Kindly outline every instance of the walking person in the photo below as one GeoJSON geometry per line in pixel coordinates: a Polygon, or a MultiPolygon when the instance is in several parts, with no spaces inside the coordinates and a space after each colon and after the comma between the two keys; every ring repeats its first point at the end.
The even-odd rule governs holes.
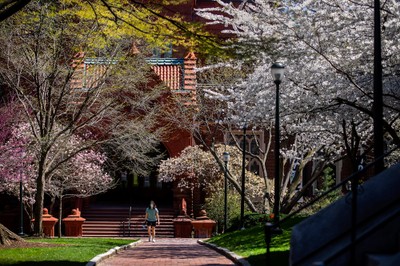
{"type": "Polygon", "coordinates": [[[154,201],[151,201],[149,207],[146,208],[146,212],[145,217],[146,223],[148,228],[149,242],[155,242],[155,230],[156,224],[160,226],[159,212],[154,201]]]}

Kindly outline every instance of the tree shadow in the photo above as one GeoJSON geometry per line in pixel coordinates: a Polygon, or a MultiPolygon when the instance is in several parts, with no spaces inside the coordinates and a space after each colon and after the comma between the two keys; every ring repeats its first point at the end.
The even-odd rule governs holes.
{"type": "Polygon", "coordinates": [[[289,251],[272,251],[270,255],[270,260],[269,265],[267,261],[266,254],[261,254],[250,256],[246,260],[253,266],[288,266],[289,264],[289,251]]]}

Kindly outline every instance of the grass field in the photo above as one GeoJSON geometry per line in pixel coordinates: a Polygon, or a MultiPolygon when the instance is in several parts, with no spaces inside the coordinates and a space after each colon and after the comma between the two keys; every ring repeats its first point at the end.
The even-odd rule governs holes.
{"type": "MultiPolygon", "coordinates": [[[[221,247],[224,247],[247,259],[251,265],[255,266],[260,265],[266,265],[266,245],[264,237],[264,227],[260,225],[247,229],[224,234],[211,238],[208,242],[212,243],[221,247]]],[[[290,245],[291,229],[294,225],[304,219],[304,217],[296,217],[282,225],[283,234],[274,236],[271,243],[271,263],[275,266],[284,266],[288,265],[290,245]]]]}
{"type": "Polygon", "coordinates": [[[84,265],[91,259],[97,255],[105,252],[114,247],[128,244],[133,242],[136,240],[128,239],[93,238],[55,238],[53,239],[28,239],[29,242],[43,242],[51,244],[50,246],[44,246],[24,248],[18,248],[0,249],[0,265],[39,266],[48,266],[52,265],[63,266],[67,265],[72,266],[84,265]]]}

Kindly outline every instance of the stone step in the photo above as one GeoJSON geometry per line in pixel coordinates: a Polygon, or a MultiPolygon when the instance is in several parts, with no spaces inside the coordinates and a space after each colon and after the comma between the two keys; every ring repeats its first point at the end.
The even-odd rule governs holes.
{"type": "MultiPolygon", "coordinates": [[[[86,220],[83,226],[83,236],[88,237],[147,237],[147,228],[143,228],[145,214],[144,213],[145,208],[141,208],[131,209],[131,215],[129,220],[129,210],[125,207],[92,207],[94,208],[87,209],[82,212],[82,215],[86,220]]],[[[157,236],[162,237],[174,237],[174,227],[173,222],[174,214],[174,210],[170,209],[164,209],[160,215],[161,224],[156,228],[157,236]]]]}
{"type": "MultiPolygon", "coordinates": [[[[82,217],[83,215],[87,216],[91,216],[99,214],[116,215],[118,215],[129,216],[129,212],[123,211],[125,212],[115,211],[104,211],[95,210],[91,211],[85,211],[82,213],[82,217]]],[[[174,212],[170,211],[168,212],[162,211],[164,212],[160,212],[160,215],[173,216],[175,215],[174,212]]],[[[140,212],[131,212],[131,216],[137,216],[139,215],[144,216],[145,214],[146,213],[142,211],[140,212]]]]}
{"type": "MultiPolygon", "coordinates": [[[[132,230],[145,230],[147,229],[143,229],[143,225],[141,224],[132,225],[132,223],[130,227],[126,223],[125,226],[122,224],[115,225],[109,224],[100,224],[84,223],[83,228],[85,230],[106,230],[111,229],[120,230],[124,228],[125,228],[125,231],[126,230],[129,228],[132,230]]],[[[157,230],[170,230],[174,228],[173,224],[166,224],[162,225],[163,224],[156,226],[157,230]]]]}

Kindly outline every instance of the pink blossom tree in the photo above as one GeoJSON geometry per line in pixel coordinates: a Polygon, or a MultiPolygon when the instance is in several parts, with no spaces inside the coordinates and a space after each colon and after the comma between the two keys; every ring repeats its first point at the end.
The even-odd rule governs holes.
{"type": "MultiPolygon", "coordinates": [[[[106,173],[103,168],[106,161],[105,155],[92,150],[84,150],[78,153],[74,153],[74,147],[79,146],[82,141],[79,137],[74,136],[65,143],[56,143],[50,151],[52,161],[52,165],[55,169],[46,181],[45,192],[53,199],[59,199],[59,234],[61,234],[62,204],[63,198],[70,197],[86,197],[102,193],[106,191],[114,186],[114,179],[106,173]]],[[[0,158],[1,162],[0,168],[3,178],[0,182],[0,191],[13,195],[19,195],[18,183],[21,179],[24,187],[24,194],[23,201],[30,220],[33,218],[33,208],[35,201],[37,189],[36,177],[37,175],[37,155],[40,150],[39,145],[28,129],[29,123],[23,123],[15,127],[10,138],[5,144],[0,146],[0,150],[3,151],[0,158]]]]}
{"type": "MultiPolygon", "coordinates": [[[[17,188],[16,183],[18,181],[23,177],[21,171],[18,171],[23,164],[22,156],[24,151],[23,145],[18,145],[15,151],[11,151],[10,149],[4,149],[3,144],[7,142],[11,135],[13,125],[18,122],[18,109],[13,99],[9,99],[8,103],[0,106],[0,192],[7,190],[7,186],[12,186],[17,188]],[[9,169],[5,168],[6,162],[10,157],[11,155],[19,165],[15,167],[9,169]]],[[[12,232],[1,224],[0,225],[0,245],[7,245],[19,241],[25,241],[17,235],[12,232]]]]}
{"type": "MultiPolygon", "coordinates": [[[[58,198],[59,206],[59,227],[58,234],[61,238],[61,231],[63,211],[63,199],[71,197],[79,197],[83,198],[106,192],[108,190],[113,188],[116,184],[113,178],[105,172],[103,168],[106,161],[106,156],[98,152],[91,150],[86,150],[77,154],[68,161],[62,165],[46,183],[46,193],[53,198],[58,198]]],[[[61,161],[63,156],[66,156],[61,154],[61,161]]]]}
{"type": "MultiPolygon", "coordinates": [[[[34,159],[36,178],[36,192],[34,210],[35,215],[34,230],[36,235],[42,235],[42,214],[47,181],[54,177],[58,167],[84,150],[102,150],[106,145],[120,162],[135,161],[134,171],[138,173],[146,172],[156,161],[148,154],[157,149],[163,130],[155,130],[163,104],[154,104],[159,100],[164,88],[156,78],[146,61],[143,54],[132,56],[131,52],[132,36],[127,36],[125,31],[112,36],[102,34],[111,29],[106,25],[93,23],[93,19],[71,20],[70,8],[66,5],[60,5],[52,1],[31,1],[27,9],[3,22],[0,31],[0,44],[5,49],[0,49],[0,73],[2,84],[14,92],[23,112],[24,122],[30,123],[27,128],[34,140],[34,159]],[[69,140],[80,135],[79,146],[68,146],[69,140]],[[67,146],[69,150],[61,157],[67,146]]],[[[144,44],[143,51],[148,48],[144,44]]]]}

